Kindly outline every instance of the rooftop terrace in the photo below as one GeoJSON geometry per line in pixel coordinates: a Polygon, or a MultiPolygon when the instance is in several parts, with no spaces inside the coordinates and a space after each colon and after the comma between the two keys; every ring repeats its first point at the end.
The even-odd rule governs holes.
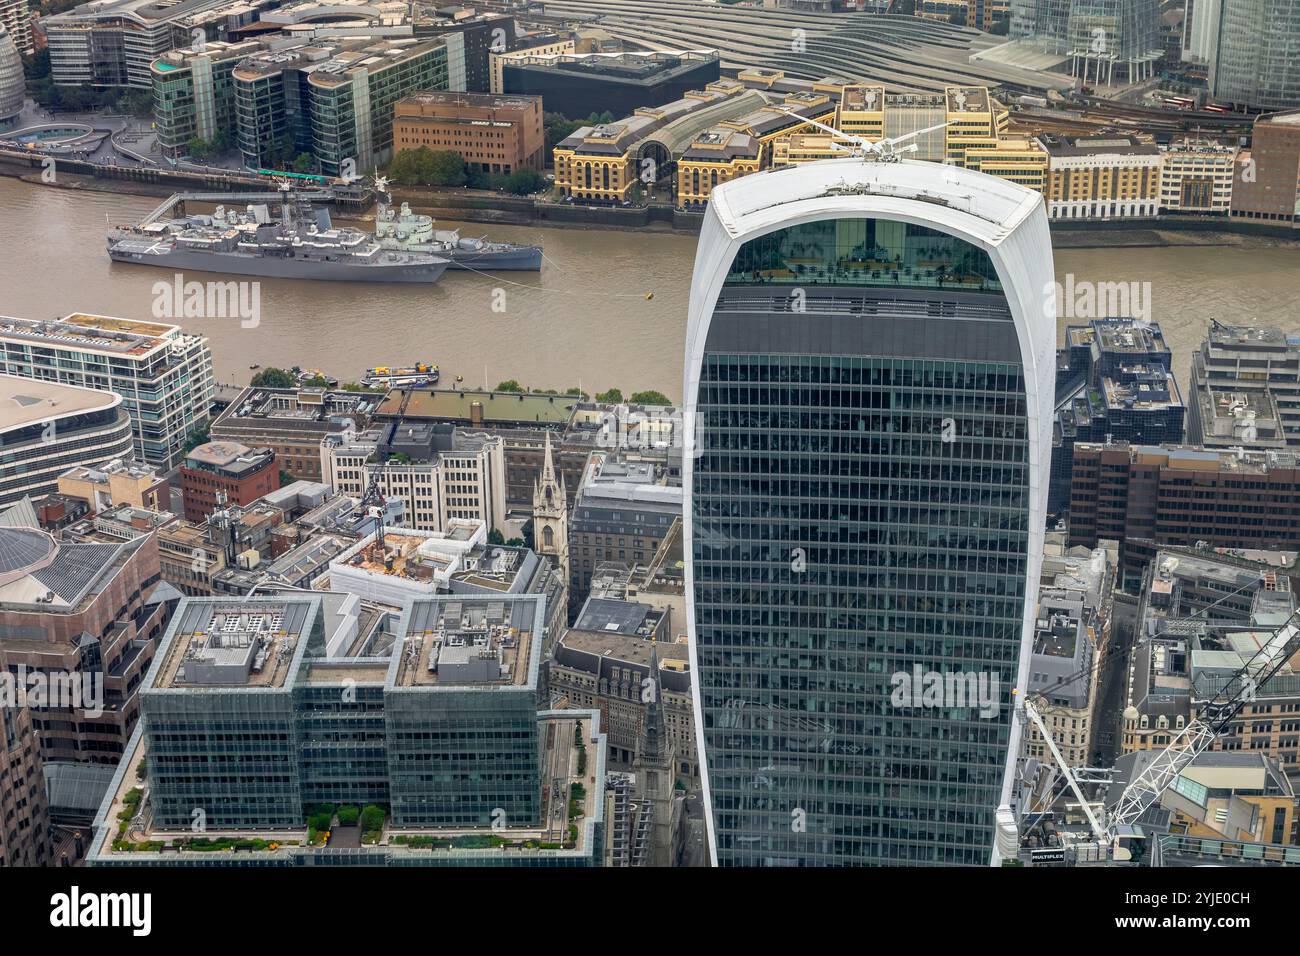
{"type": "Polygon", "coordinates": [[[188,602],[181,608],[160,661],[156,662],[153,689],[175,689],[189,687],[238,687],[252,689],[284,688],[296,649],[312,620],[312,604],[305,600],[260,599],[251,601],[215,601],[188,602]]]}
{"type": "Polygon", "coordinates": [[[530,679],[530,663],[542,634],[534,632],[538,602],[535,598],[504,601],[464,601],[450,597],[445,599],[415,601],[407,611],[395,681],[396,687],[430,687],[467,685],[526,686],[530,679]]]}

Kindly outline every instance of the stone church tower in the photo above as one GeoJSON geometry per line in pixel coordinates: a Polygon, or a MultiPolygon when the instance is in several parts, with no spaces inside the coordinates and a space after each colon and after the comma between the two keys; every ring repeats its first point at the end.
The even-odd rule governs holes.
{"type": "Polygon", "coordinates": [[[667,733],[663,713],[662,686],[656,645],[652,642],[648,684],[644,685],[646,709],[643,728],[638,740],[633,765],[636,781],[636,799],[649,815],[649,826],[644,828],[646,841],[637,861],[639,865],[662,867],[673,866],[680,851],[681,806],[676,799],[675,782],[675,748],[667,733]]]}
{"type": "Polygon", "coordinates": [[[544,460],[540,475],[534,486],[533,505],[533,532],[534,550],[540,555],[549,555],[554,557],[566,583],[569,579],[569,553],[567,492],[562,476],[557,476],[554,463],[549,429],[545,436],[544,460]]]}

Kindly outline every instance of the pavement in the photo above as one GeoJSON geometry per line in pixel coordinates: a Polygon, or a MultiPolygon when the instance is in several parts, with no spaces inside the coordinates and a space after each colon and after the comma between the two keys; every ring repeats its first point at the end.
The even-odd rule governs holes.
{"type": "Polygon", "coordinates": [[[175,161],[161,156],[152,119],[109,112],[94,112],[78,113],[66,112],[50,113],[28,99],[14,129],[53,124],[70,123],[87,125],[99,130],[107,130],[112,134],[91,151],[67,154],[74,158],[103,165],[168,169],[201,172],[246,172],[237,149],[222,156],[200,163],[183,160],[175,161]]]}

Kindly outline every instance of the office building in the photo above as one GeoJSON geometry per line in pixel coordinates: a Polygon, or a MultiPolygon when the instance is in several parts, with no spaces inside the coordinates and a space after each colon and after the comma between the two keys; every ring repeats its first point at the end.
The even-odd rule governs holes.
{"type": "Polygon", "coordinates": [[[16,126],[25,102],[25,75],[19,50],[4,23],[0,21],[0,131],[16,126]]]}
{"type": "Polygon", "coordinates": [[[1217,44],[1214,49],[1209,71],[1209,91],[1215,101],[1254,111],[1270,112],[1300,108],[1300,78],[1295,71],[1296,41],[1300,34],[1300,0],[1219,0],[1220,11],[1217,44]]]}
{"type": "Polygon", "coordinates": [[[577,425],[579,417],[585,415],[600,419],[599,407],[574,396],[539,393],[510,393],[485,390],[392,390],[373,412],[374,425],[408,422],[458,426],[465,430],[499,437],[503,443],[507,503],[514,508],[532,507],[534,490],[544,465],[544,438],[549,431],[556,440],[555,469],[563,478],[571,502],[581,480],[590,452],[603,433],[594,423],[590,428],[577,425]]]}
{"type": "Polygon", "coordinates": [[[117,762],[139,717],[138,687],[175,602],[166,587],[159,587],[159,549],[150,534],[119,543],[58,543],[49,533],[30,527],[0,527],[0,671],[69,691],[48,696],[50,706],[32,707],[32,722],[45,761],[117,762]]]}
{"type": "Polygon", "coordinates": [[[201,50],[180,49],[167,52],[151,64],[153,95],[153,114],[159,149],[164,156],[174,158],[189,154],[191,140],[199,140],[205,143],[229,141],[233,147],[236,127],[233,71],[242,60],[264,48],[261,43],[252,40],[235,43],[216,41],[205,43],[201,50]]]}
{"type": "Polygon", "coordinates": [[[7,32],[13,43],[18,54],[23,55],[33,55],[36,50],[32,28],[32,19],[29,0],[0,0],[0,33],[7,32]]]}
{"type": "Polygon", "coordinates": [[[683,493],[679,484],[654,462],[633,459],[625,455],[599,452],[593,454],[568,518],[569,591],[570,611],[575,613],[587,598],[596,570],[604,564],[613,563],[629,567],[646,564],[652,559],[682,513],[683,493]]]}
{"type": "Polygon", "coordinates": [[[502,438],[445,424],[412,421],[374,426],[362,434],[326,438],[321,447],[323,480],[338,493],[361,498],[373,482],[382,496],[402,501],[409,528],[441,532],[457,520],[477,520],[504,533],[506,525],[505,468],[502,438]]]}
{"type": "Polygon", "coordinates": [[[541,172],[545,163],[545,136],[543,126],[542,101],[540,97],[441,92],[423,92],[401,99],[395,106],[394,129],[394,148],[396,153],[418,148],[459,153],[471,171],[505,175],[525,169],[541,172]]]}
{"type": "Polygon", "coordinates": [[[719,865],[987,864],[992,856],[994,809],[1009,798],[1021,729],[1011,713],[1011,688],[1027,684],[1035,621],[1033,594],[1042,558],[1054,386],[1054,317],[1041,300],[1053,271],[1042,196],[1000,179],[926,162],[843,159],[743,178],[715,190],[700,239],[690,304],[686,354],[685,543],[692,671],[712,856],[719,865]],[[949,672],[957,661],[986,688],[984,707],[963,691],[937,711],[904,689],[915,672],[949,672]]]}
{"type": "Polygon", "coordinates": [[[99,465],[132,453],[131,423],[119,394],[0,373],[0,460],[5,463],[0,475],[0,507],[58,490],[59,476],[72,467],[99,465]]]}
{"type": "Polygon", "coordinates": [[[198,446],[187,454],[179,473],[186,520],[200,523],[215,511],[223,509],[228,505],[247,506],[280,487],[278,464],[274,453],[267,449],[253,449],[235,442],[213,441],[198,446]]]}
{"type": "Polygon", "coordinates": [[[1232,190],[1230,216],[1237,218],[1291,225],[1300,215],[1300,110],[1257,116],[1253,125],[1250,149],[1240,151],[1232,190]]]}
{"type": "Polygon", "coordinates": [[[1300,549],[1300,504],[1292,490],[1300,474],[1294,451],[1230,452],[1179,446],[1141,446],[1118,442],[1110,444],[1076,443],[1070,502],[1069,543],[1094,547],[1100,539],[1121,540],[1121,572],[1127,588],[1148,557],[1139,546],[1140,540],[1186,546],[1204,542],[1213,547],[1300,549]]]}
{"type": "MultiPolygon", "coordinates": [[[[1069,507],[1074,445],[1079,442],[1127,441],[1136,444],[1181,443],[1185,433],[1185,406],[1172,370],[1172,353],[1158,324],[1116,317],[1065,327],[1066,346],[1058,351],[1055,416],[1048,512],[1055,515],[1069,507]]],[[[1067,315],[1075,310],[1068,287],[1062,287],[1062,304],[1067,315]]]]}
{"type": "Polygon", "coordinates": [[[1181,56],[1184,61],[1204,67],[1216,60],[1220,31],[1220,20],[1222,0],[1187,0],[1185,14],[1181,56]]]}
{"type": "Polygon", "coordinates": [[[234,602],[217,598],[183,602],[141,692],[146,720],[127,760],[148,759],[150,812],[146,834],[115,833],[117,815],[130,793],[130,768],[124,760],[96,823],[95,862],[153,859],[166,844],[177,864],[202,856],[192,845],[195,808],[201,809],[207,830],[272,839],[253,839],[247,866],[308,862],[325,838],[309,821],[322,805],[384,808],[378,828],[364,831],[355,862],[407,865],[489,862],[496,865],[591,865],[601,859],[604,741],[591,711],[539,712],[536,703],[545,601],[535,596],[465,596],[411,601],[397,617],[349,595],[286,593],[234,602]],[[286,845],[274,837],[285,830],[301,835],[286,845]],[[229,733],[213,731],[217,717],[229,733]],[[576,765],[567,757],[577,745],[576,765]]]}
{"type": "Polygon", "coordinates": [[[417,87],[417,89],[444,89],[460,92],[487,93],[491,88],[491,56],[514,49],[517,30],[513,17],[495,13],[477,13],[473,8],[453,7],[435,11],[421,10],[413,23],[414,37],[435,39],[446,49],[447,85],[436,87],[417,87]]]}
{"type": "Polygon", "coordinates": [[[148,90],[153,86],[152,64],[167,51],[193,45],[193,29],[206,29],[206,14],[231,12],[236,18],[241,18],[235,7],[243,10],[242,19],[251,23],[260,4],[239,0],[181,0],[175,3],[159,3],[154,0],[104,0],[80,5],[45,18],[41,22],[46,35],[53,81],[62,86],[127,87],[148,90]]]}
{"type": "Polygon", "coordinates": [[[716,126],[718,119],[734,116],[736,110],[752,110],[764,104],[764,98],[733,80],[719,80],[658,107],[643,107],[615,122],[580,127],[553,148],[556,187],[562,195],[591,202],[626,202],[636,189],[656,185],[643,179],[649,169],[655,179],[672,174],[675,167],[679,186],[687,197],[705,197],[714,184],[756,168],[762,157],[762,143],[745,129],[716,126]]]}
{"type": "MultiPolygon", "coordinates": [[[[1155,548],[1140,580],[1137,635],[1132,650],[1133,666],[1123,718],[1122,751],[1161,750],[1232,681],[1295,611],[1296,553],[1219,548],[1175,546],[1155,548]]],[[[1300,711],[1300,686],[1297,675],[1300,659],[1292,659],[1259,692],[1211,745],[1216,752],[1257,751],[1280,763],[1289,775],[1300,771],[1300,727],[1293,716],[1300,711]]]]}
{"type": "Polygon", "coordinates": [[[187,438],[206,424],[213,387],[212,358],[205,336],[189,334],[174,325],[75,313],[61,319],[41,320],[0,317],[0,372],[119,394],[132,423],[135,460],[167,470],[181,463],[187,438]]]}
{"type": "Polygon", "coordinates": [[[1273,327],[1229,326],[1212,319],[1208,334],[1192,357],[1187,442],[1201,446],[1275,448],[1280,438],[1290,445],[1300,445],[1300,338],[1273,327]]]}
{"type": "Polygon", "coordinates": [[[310,387],[290,388],[251,387],[242,391],[230,405],[214,419],[209,429],[209,437],[215,441],[228,441],[271,450],[275,455],[280,469],[299,479],[315,482],[322,481],[321,444],[325,439],[342,436],[347,430],[365,426],[379,399],[374,394],[310,387]]]}
{"type": "Polygon", "coordinates": [[[396,40],[372,42],[359,49],[344,48],[329,61],[310,68],[307,80],[313,152],[321,173],[332,177],[347,174],[346,160],[355,162],[354,175],[387,163],[392,155],[393,106],[398,100],[418,90],[440,89],[445,86],[447,48],[439,41],[396,40]]]}
{"type": "Polygon", "coordinates": [[[541,96],[547,111],[578,119],[607,111],[616,116],[623,116],[640,107],[660,106],[681,98],[690,91],[701,89],[720,78],[719,59],[716,53],[684,52],[650,53],[631,52],[615,55],[555,54],[528,55],[502,62],[502,85],[504,93],[541,96]]]}
{"type": "MultiPolygon", "coordinates": [[[[1116,565],[1115,555],[1105,549],[1064,549],[1064,534],[1050,533],[1043,565],[1043,583],[1039,593],[1028,692],[1035,697],[1039,712],[1063,758],[1073,767],[1093,765],[1092,742],[1101,661],[1109,646],[1116,565]]],[[[1024,755],[1046,764],[1054,760],[1035,724],[1028,725],[1023,738],[1024,755]]]]}
{"type": "Polygon", "coordinates": [[[31,713],[26,707],[0,706],[0,867],[31,867],[50,864],[51,848],[48,829],[48,806],[39,745],[32,728],[31,713]]]}
{"type": "Polygon", "coordinates": [[[1161,148],[1160,205],[1162,213],[1189,213],[1227,215],[1230,211],[1236,166],[1237,148],[1214,141],[1188,138],[1161,148]]]}
{"type": "Polygon", "coordinates": [[[1122,77],[1130,84],[1150,79],[1155,75],[1155,68],[1163,53],[1160,31],[1160,0],[1073,0],[1070,4],[1067,40],[1073,75],[1080,77],[1085,85],[1112,86],[1122,77]]]}
{"type": "Polygon", "coordinates": [[[505,52],[489,52],[490,83],[488,91],[494,94],[500,94],[504,92],[503,68],[505,63],[531,57],[540,58],[574,53],[577,49],[573,37],[547,33],[517,34],[512,48],[505,52]]]}
{"type": "Polygon", "coordinates": [[[1069,72],[1087,86],[1111,86],[1124,82],[1131,84],[1151,78],[1163,53],[1159,0],[1011,0],[1009,29],[1010,37],[1022,40],[1031,47],[1060,57],[1069,62],[1069,72]]]}
{"type": "Polygon", "coordinates": [[[447,89],[447,50],[439,39],[361,37],[313,40],[256,54],[239,63],[232,72],[238,145],[246,165],[256,169],[273,166],[303,152],[314,157],[321,173],[332,177],[347,173],[345,159],[354,162],[353,174],[362,174],[392,158],[393,104],[416,91],[447,89]]]}
{"type": "Polygon", "coordinates": [[[687,644],[671,642],[669,615],[643,603],[594,598],[587,600],[573,625],[560,637],[549,665],[550,687],[553,697],[568,706],[599,710],[605,717],[611,768],[630,768],[638,755],[638,747],[643,738],[648,707],[647,680],[654,682],[662,710],[663,730],[675,756],[673,775],[687,782],[698,774],[687,644]],[[650,671],[652,652],[659,670],[657,676],[650,671]]]}
{"type": "Polygon", "coordinates": [[[87,503],[92,514],[116,506],[125,506],[154,511],[163,511],[170,503],[168,482],[158,476],[156,469],[129,460],[115,459],[97,467],[75,466],[60,474],[58,480],[58,494],[68,497],[81,499],[87,503]]]}
{"type": "Polygon", "coordinates": [[[1047,194],[1049,214],[1052,219],[1099,219],[1153,217],[1158,213],[1161,181],[1161,153],[1157,146],[1130,135],[1075,137],[1047,135],[1038,139],[1048,154],[1047,194]]]}

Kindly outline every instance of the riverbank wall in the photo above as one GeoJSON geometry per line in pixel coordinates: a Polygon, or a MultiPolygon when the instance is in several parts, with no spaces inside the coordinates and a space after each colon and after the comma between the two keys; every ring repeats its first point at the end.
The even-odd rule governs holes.
{"type": "MultiPolygon", "coordinates": [[[[462,188],[392,188],[394,202],[409,202],[415,211],[443,219],[477,223],[570,228],[698,233],[705,216],[662,205],[630,207],[592,207],[462,188]]],[[[1130,247],[1155,247],[1216,244],[1216,236],[1240,236],[1300,242],[1300,229],[1290,224],[1263,223],[1220,216],[1167,215],[1153,218],[1114,220],[1060,220],[1049,223],[1054,245],[1061,248],[1130,247]]],[[[179,190],[238,191],[267,189],[266,180],[140,167],[104,166],[77,160],[56,158],[56,177],[52,182],[45,179],[44,157],[0,152],[0,173],[39,185],[149,196],[166,196],[179,190]]]]}

